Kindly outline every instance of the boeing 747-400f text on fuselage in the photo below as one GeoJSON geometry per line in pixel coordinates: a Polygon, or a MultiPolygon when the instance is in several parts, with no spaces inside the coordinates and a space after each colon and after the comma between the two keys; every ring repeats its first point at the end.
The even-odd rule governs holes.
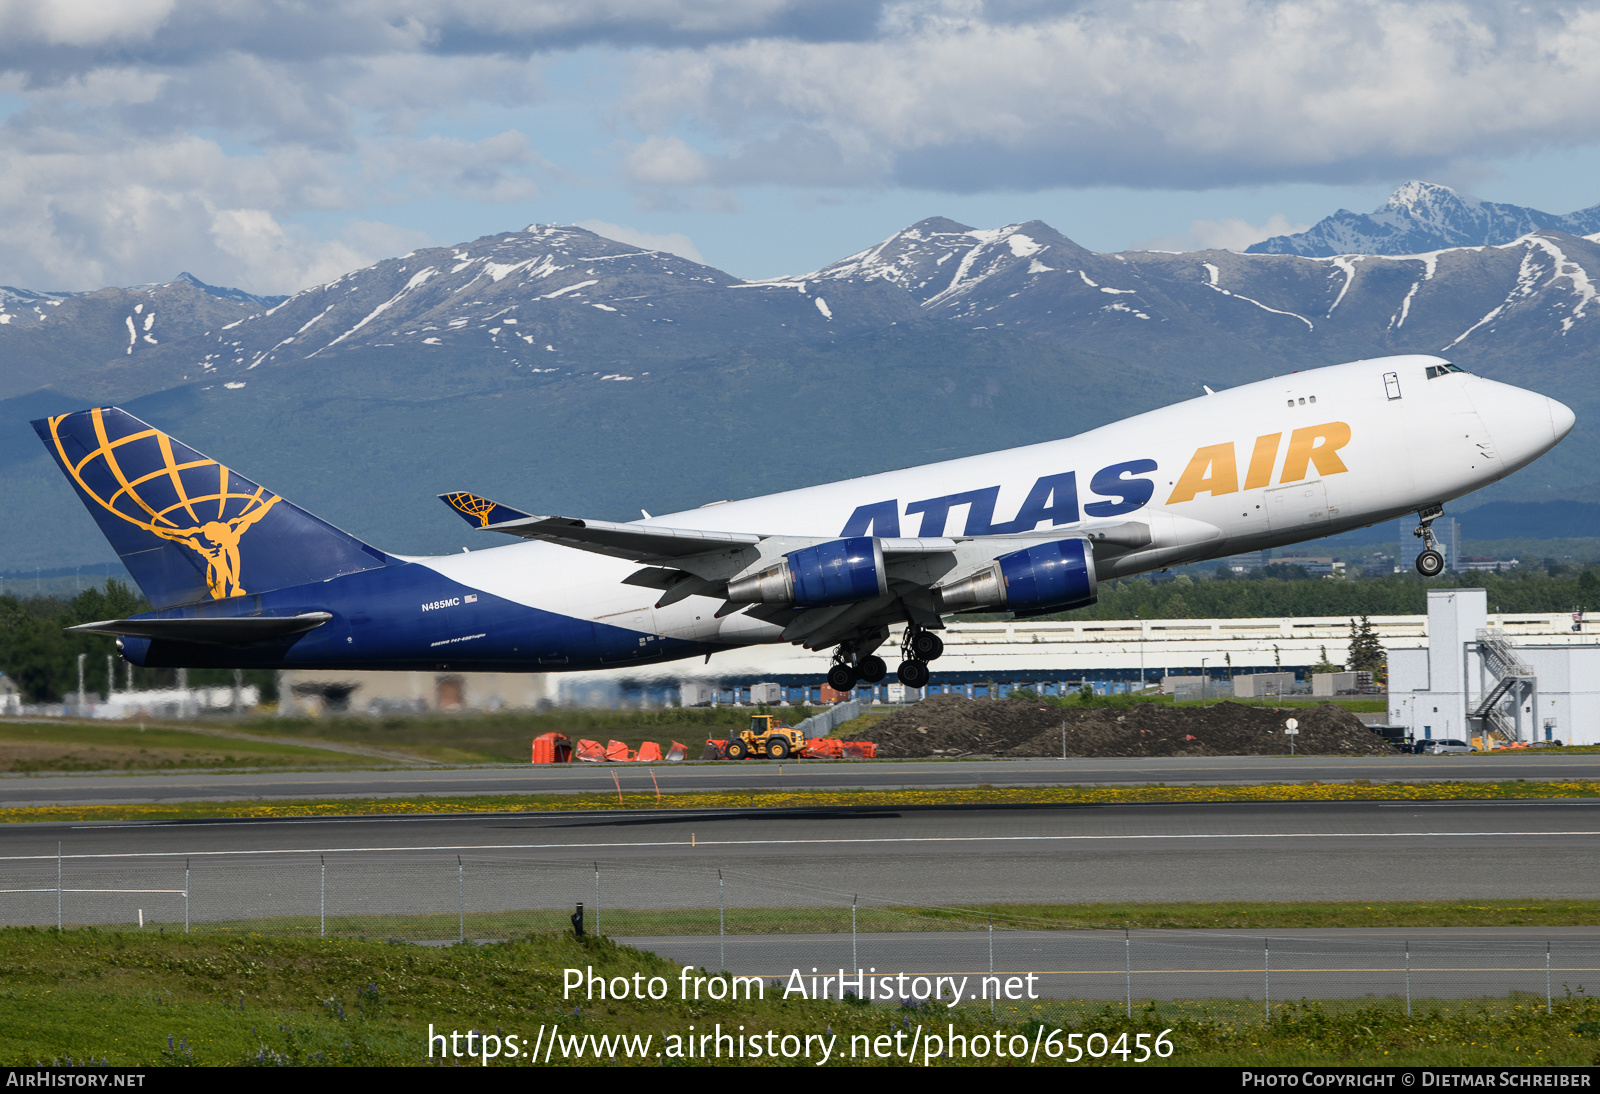
{"type": "Polygon", "coordinates": [[[1308,370],[1207,395],[1060,440],[624,523],[531,515],[466,492],[443,496],[472,526],[517,538],[496,548],[440,557],[400,557],[367,545],[117,408],[95,408],[33,423],[153,607],[152,613],[74,628],[117,635],[124,658],[140,666],[303,667],[543,672],[636,666],[757,643],[789,642],[836,651],[828,682],[840,690],[884,678],[889,668],[876,651],[904,624],[897,677],[911,687],[926,684],[945,617],[962,612],[1052,613],[1094,603],[1098,581],[1317,538],[1416,512],[1424,545],[1417,568],[1431,577],[1445,566],[1428,526],[1446,502],[1504,477],[1551,449],[1573,428],[1573,412],[1543,395],[1468,374],[1438,357],[1404,355],[1308,370]]]}

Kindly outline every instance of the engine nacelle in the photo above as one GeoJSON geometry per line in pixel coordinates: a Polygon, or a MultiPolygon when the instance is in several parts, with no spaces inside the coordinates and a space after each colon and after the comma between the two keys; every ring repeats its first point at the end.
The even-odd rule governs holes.
{"type": "Polygon", "coordinates": [[[873,537],[854,537],[820,544],[788,553],[776,566],[729,581],[728,589],[729,601],[788,604],[806,608],[850,603],[885,594],[888,590],[881,542],[873,537]]]}
{"type": "Polygon", "coordinates": [[[1094,603],[1098,594],[1092,550],[1084,539],[1068,539],[1045,543],[998,557],[981,572],[936,589],[942,611],[998,610],[1007,609],[1018,612],[1062,610],[1094,603]]]}

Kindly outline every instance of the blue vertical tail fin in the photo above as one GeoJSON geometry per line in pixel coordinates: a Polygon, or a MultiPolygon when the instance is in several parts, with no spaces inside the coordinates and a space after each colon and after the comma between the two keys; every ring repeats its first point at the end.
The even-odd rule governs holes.
{"type": "Polygon", "coordinates": [[[147,598],[156,609],[271,591],[386,565],[387,556],[120,409],[107,406],[34,421],[34,427],[147,598]]]}

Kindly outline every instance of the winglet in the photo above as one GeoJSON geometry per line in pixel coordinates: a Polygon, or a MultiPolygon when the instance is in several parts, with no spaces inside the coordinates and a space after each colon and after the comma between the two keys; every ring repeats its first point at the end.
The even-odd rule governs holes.
{"type": "Polygon", "coordinates": [[[486,528],[509,521],[529,519],[532,515],[464,491],[437,495],[441,500],[460,513],[467,522],[477,528],[486,528]]]}

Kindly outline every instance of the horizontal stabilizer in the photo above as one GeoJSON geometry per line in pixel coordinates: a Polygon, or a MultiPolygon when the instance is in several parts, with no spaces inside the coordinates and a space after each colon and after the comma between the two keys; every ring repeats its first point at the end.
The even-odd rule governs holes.
{"type": "Polygon", "coordinates": [[[527,519],[529,514],[480,496],[465,492],[455,492],[438,495],[439,499],[454,509],[471,525],[478,528],[485,528],[511,521],[527,519]]]}
{"type": "Polygon", "coordinates": [[[94,622],[68,628],[69,631],[167,640],[214,645],[239,646],[255,644],[309,632],[333,618],[328,612],[311,612],[288,617],[168,618],[125,619],[94,622]]]}

